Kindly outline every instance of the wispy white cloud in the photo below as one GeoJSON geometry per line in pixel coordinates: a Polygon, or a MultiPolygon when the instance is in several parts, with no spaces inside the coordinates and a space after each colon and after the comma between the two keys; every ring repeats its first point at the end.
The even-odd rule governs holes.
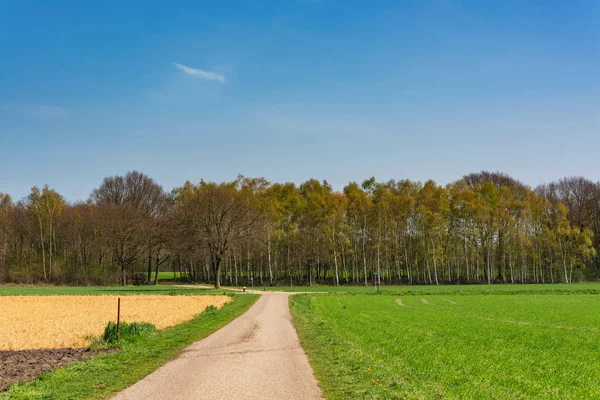
{"type": "Polygon", "coordinates": [[[178,69],[189,75],[203,79],[214,80],[224,84],[226,83],[226,78],[222,75],[217,74],[217,73],[189,67],[178,63],[172,62],[173,65],[178,69]]]}

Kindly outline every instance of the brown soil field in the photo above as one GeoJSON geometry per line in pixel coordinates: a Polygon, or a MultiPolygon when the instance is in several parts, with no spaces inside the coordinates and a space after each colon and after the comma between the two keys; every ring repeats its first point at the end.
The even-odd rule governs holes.
{"type": "Polygon", "coordinates": [[[112,352],[116,350],[87,351],[84,349],[53,349],[51,350],[33,350],[11,351],[0,351],[0,392],[6,389],[9,383],[21,381],[27,381],[35,379],[40,374],[64,366],[72,362],[85,360],[95,354],[112,352]]]}
{"type": "MultiPolygon", "coordinates": [[[[116,321],[117,313],[117,296],[0,296],[0,350],[53,349],[87,347],[90,343],[88,336],[100,336],[109,321],[116,321]]],[[[220,308],[230,300],[230,296],[182,296],[137,295],[133,296],[121,296],[121,321],[130,322],[148,322],[156,325],[158,330],[190,320],[210,305],[220,308]]]]}

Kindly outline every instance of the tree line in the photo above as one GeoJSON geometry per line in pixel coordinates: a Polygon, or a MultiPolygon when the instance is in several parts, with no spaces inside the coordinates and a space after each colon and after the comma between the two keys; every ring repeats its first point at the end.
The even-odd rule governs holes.
{"type": "Polygon", "coordinates": [[[535,283],[568,282],[597,278],[598,274],[597,250],[600,246],[600,185],[580,177],[566,178],[533,189],[502,173],[481,172],[468,175],[456,182],[442,187],[431,180],[423,183],[406,180],[379,182],[372,178],[361,183],[351,182],[338,192],[325,181],[309,180],[299,185],[292,183],[271,183],[263,179],[240,176],[232,182],[188,182],[168,193],[146,174],[134,171],[121,176],[107,177],[85,202],[69,203],[54,189],[33,187],[28,196],[15,203],[8,194],[0,194],[0,282],[70,284],[157,283],[159,271],[179,271],[184,279],[222,285],[255,285],[348,284],[535,283]]]}

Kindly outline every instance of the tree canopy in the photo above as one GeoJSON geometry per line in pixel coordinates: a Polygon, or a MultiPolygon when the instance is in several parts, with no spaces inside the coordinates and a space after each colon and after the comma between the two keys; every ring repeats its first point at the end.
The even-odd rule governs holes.
{"type": "Polygon", "coordinates": [[[231,182],[188,182],[169,193],[147,175],[135,171],[106,178],[85,202],[70,203],[49,187],[33,188],[27,197],[15,203],[9,195],[0,193],[0,282],[91,284],[157,280],[158,270],[179,271],[188,280],[210,282],[219,288],[222,284],[245,285],[251,279],[260,284],[399,284],[567,282],[596,278],[598,274],[598,249],[600,245],[600,185],[580,177],[566,178],[533,189],[505,174],[485,172],[470,174],[453,183],[442,186],[431,180],[423,183],[406,180],[379,182],[374,177],[361,183],[351,182],[338,192],[328,182],[311,179],[298,185],[291,183],[271,183],[262,178],[239,177],[231,182]]]}

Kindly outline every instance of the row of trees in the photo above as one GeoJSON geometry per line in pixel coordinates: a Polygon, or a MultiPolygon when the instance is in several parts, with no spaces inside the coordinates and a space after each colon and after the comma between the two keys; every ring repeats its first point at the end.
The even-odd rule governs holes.
{"type": "Polygon", "coordinates": [[[168,193],[148,176],[138,172],[130,172],[125,175],[106,178],[86,202],[70,204],[60,194],[48,187],[32,189],[30,195],[15,204],[9,196],[0,194],[0,281],[27,283],[43,282],[81,284],[127,282],[158,279],[158,270],[179,271],[189,280],[246,286],[252,278],[256,284],[414,284],[520,282],[568,282],[596,277],[600,229],[600,186],[582,178],[568,178],[532,189],[503,174],[483,172],[469,175],[444,187],[432,182],[393,181],[379,182],[372,178],[360,184],[352,182],[337,192],[325,181],[310,180],[298,186],[292,183],[275,183],[240,176],[234,182],[187,184],[168,193]]]}

